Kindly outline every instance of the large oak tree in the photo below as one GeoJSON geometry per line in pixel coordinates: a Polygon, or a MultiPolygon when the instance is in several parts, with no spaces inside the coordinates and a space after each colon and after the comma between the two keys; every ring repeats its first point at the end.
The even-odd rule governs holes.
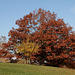
{"type": "Polygon", "coordinates": [[[26,42],[27,39],[25,38],[29,36],[27,35],[30,35],[29,40],[30,38],[30,41],[34,42],[39,43],[40,46],[39,47],[38,53],[34,56],[38,61],[40,64],[44,64],[44,60],[45,62],[46,60],[48,65],[57,66],[61,66],[65,65],[72,68],[75,68],[75,34],[72,30],[72,27],[67,24],[62,20],[64,19],[57,18],[57,16],[54,12],[52,13],[49,11],[42,10],[41,8],[37,11],[32,11],[34,12],[27,14],[29,15],[25,15],[22,19],[21,17],[20,20],[17,20],[16,23],[18,26],[18,28],[16,29],[12,28],[12,30],[10,30],[9,35],[10,38],[9,39],[12,43],[16,43],[24,41],[26,42]]]}

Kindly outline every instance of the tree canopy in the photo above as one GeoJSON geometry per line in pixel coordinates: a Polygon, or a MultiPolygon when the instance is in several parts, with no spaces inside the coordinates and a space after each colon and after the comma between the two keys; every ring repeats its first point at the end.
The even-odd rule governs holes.
{"type": "Polygon", "coordinates": [[[57,15],[53,12],[52,14],[50,11],[46,11],[40,8],[40,9],[36,11],[32,11],[34,12],[27,14],[29,15],[25,15],[22,19],[21,17],[20,19],[16,21],[16,23],[18,26],[18,28],[17,29],[13,28],[10,30],[9,35],[10,39],[9,37],[10,42],[18,44],[16,43],[20,42],[21,43],[22,41],[26,42],[28,35],[29,37],[29,39],[30,41],[38,43],[39,45],[38,54],[37,52],[34,56],[38,61],[40,64],[44,64],[44,61],[47,61],[47,65],[58,66],[62,65],[60,66],[66,65],[66,66],[75,68],[75,34],[72,30],[72,27],[65,23],[63,19],[57,18],[57,15]]]}

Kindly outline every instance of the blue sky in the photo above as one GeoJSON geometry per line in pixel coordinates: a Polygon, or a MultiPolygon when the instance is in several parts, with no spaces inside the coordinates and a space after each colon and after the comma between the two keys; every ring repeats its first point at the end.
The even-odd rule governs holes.
{"type": "Polygon", "coordinates": [[[54,11],[57,15],[58,18],[64,19],[65,23],[69,23],[70,26],[72,26],[74,31],[75,31],[75,0],[0,0],[0,36],[3,35],[5,35],[8,39],[8,33],[12,27],[17,28],[17,25],[15,25],[15,21],[21,18],[25,15],[35,10],[36,9],[42,8],[43,9],[48,10],[52,12],[54,11]]]}

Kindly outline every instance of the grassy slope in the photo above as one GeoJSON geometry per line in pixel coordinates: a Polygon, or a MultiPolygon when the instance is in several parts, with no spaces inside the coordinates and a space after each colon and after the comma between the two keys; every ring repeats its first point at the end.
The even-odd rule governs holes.
{"type": "Polygon", "coordinates": [[[75,75],[75,70],[69,69],[58,68],[54,67],[42,66],[31,65],[19,64],[3,63],[0,63],[0,75],[75,75]]]}

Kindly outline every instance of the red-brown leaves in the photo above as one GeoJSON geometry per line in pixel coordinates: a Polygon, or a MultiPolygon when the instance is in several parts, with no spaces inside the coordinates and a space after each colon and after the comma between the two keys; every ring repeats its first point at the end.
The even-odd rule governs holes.
{"type": "MultiPolygon", "coordinates": [[[[40,44],[39,51],[38,49],[38,54],[36,54],[36,58],[41,59],[48,61],[48,63],[55,61],[57,62],[56,60],[58,60],[57,66],[58,64],[59,66],[59,62],[61,64],[65,63],[63,62],[65,59],[68,60],[70,56],[72,60],[74,55],[75,57],[75,54],[72,52],[75,52],[75,33],[73,32],[72,31],[72,27],[68,26],[68,24],[64,24],[66,23],[62,20],[64,19],[57,18],[55,13],[53,12],[54,13],[50,13],[50,11],[47,11],[41,9],[41,8],[37,11],[35,11],[25,16],[19,20],[16,21],[16,23],[19,27],[16,29],[14,29],[10,30],[9,35],[10,38],[9,39],[11,42],[16,43],[17,43],[19,39],[20,42],[24,40],[25,42],[26,40],[26,39],[29,35],[29,40],[40,44]]],[[[71,59],[70,62],[72,62],[71,59]]],[[[55,62],[53,63],[57,64],[55,62]]],[[[51,65],[53,65],[52,63],[51,65]]]]}

